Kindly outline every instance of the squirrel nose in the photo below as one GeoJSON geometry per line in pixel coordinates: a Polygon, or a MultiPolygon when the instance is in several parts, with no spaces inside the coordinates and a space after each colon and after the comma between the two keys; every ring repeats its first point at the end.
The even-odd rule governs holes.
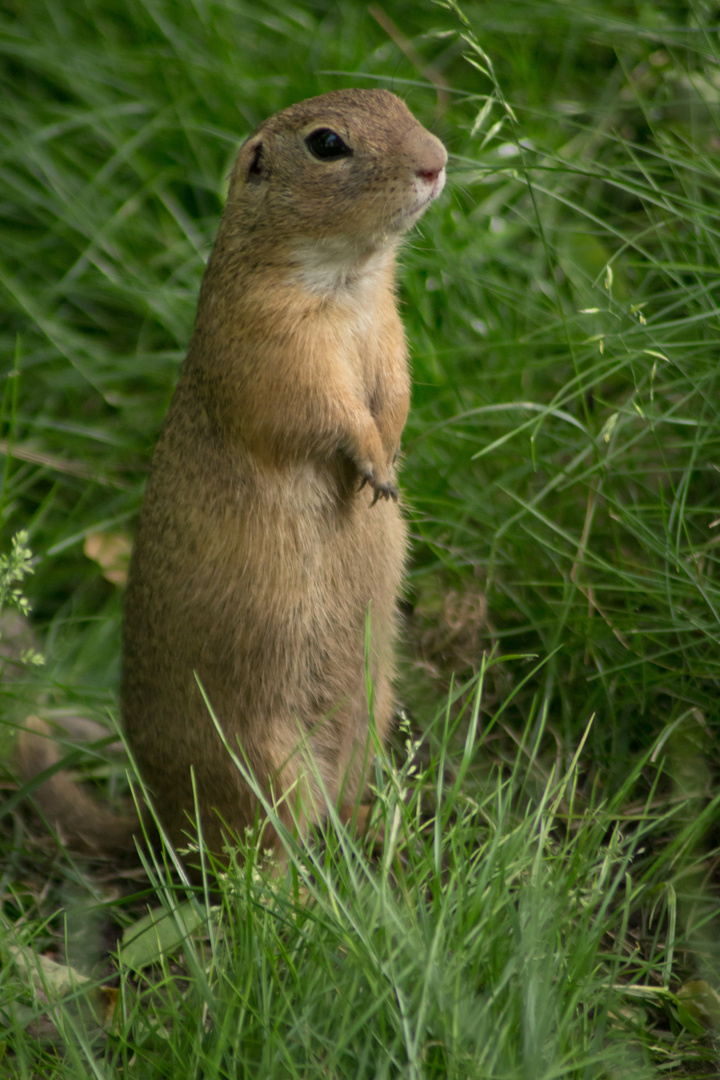
{"type": "Polygon", "coordinates": [[[416,159],[416,176],[429,184],[434,184],[443,172],[447,162],[447,153],[443,145],[431,135],[426,141],[416,159]]]}
{"type": "Polygon", "coordinates": [[[443,164],[437,168],[431,169],[419,169],[416,171],[416,175],[429,183],[434,183],[445,166],[443,164]]]}

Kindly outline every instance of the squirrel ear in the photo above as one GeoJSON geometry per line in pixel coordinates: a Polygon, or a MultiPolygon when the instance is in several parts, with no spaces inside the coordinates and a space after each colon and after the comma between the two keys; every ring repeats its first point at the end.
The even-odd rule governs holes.
{"type": "Polygon", "coordinates": [[[264,154],[264,145],[261,137],[257,136],[246,141],[241,150],[239,163],[242,176],[245,181],[252,183],[258,183],[269,176],[269,172],[264,154]]]}

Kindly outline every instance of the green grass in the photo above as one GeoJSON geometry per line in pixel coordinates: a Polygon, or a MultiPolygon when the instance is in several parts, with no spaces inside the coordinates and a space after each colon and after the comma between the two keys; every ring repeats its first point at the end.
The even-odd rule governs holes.
{"type": "MultiPolygon", "coordinates": [[[[378,776],[379,811],[399,824],[397,856],[369,860],[335,837],[291,859],[314,901],[254,874],[253,853],[225,879],[215,915],[198,901],[211,936],[137,976],[122,967],[116,1024],[94,1025],[82,1010],[54,1013],[6,949],[26,943],[72,960],[95,980],[111,979],[107,924],[133,925],[155,893],[131,877],[118,895],[116,870],[52,856],[10,797],[2,820],[0,1066],[11,1076],[453,1076],[504,1077],[713,1075],[715,1044],[676,996],[693,975],[718,985],[717,906],[720,461],[720,222],[720,52],[717,9],[705,2],[490,0],[463,5],[394,2],[377,12],[351,0],[309,2],[133,0],[9,0],[0,16],[0,439],[6,452],[0,506],[3,554],[22,528],[38,561],[25,582],[47,663],[0,690],[0,753],[10,754],[15,722],[36,705],[116,718],[121,591],[84,550],[88,536],[131,535],[151,452],[191,330],[200,277],[220,212],[229,165],[242,138],[265,116],[300,98],[342,86],[390,86],[444,139],[452,156],[447,190],[403,248],[400,297],[413,355],[414,402],[404,441],[403,487],[414,534],[400,693],[423,745],[414,774],[405,760],[378,776]],[[479,713],[473,675],[488,656],[479,713]]],[[[123,787],[122,767],[94,757],[92,771],[105,799],[123,787]]]]}
{"type": "MultiPolygon", "coordinates": [[[[38,925],[34,898],[8,891],[5,922],[14,908],[16,927],[5,934],[4,1005],[10,1076],[51,1076],[296,1077],[653,1077],[651,1058],[675,1070],[682,1060],[700,1069],[714,1057],[698,1036],[702,1029],[667,985],[678,948],[677,913],[684,900],[666,877],[692,873],[705,821],[684,825],[682,802],[627,808],[628,785],[606,800],[581,797],[577,761],[565,773],[546,772],[540,751],[542,729],[526,732],[518,756],[481,788],[471,780],[474,759],[488,750],[478,733],[482,681],[460,721],[468,734],[455,752],[445,716],[436,719],[437,755],[411,743],[396,765],[377,766],[378,820],[385,826],[385,840],[372,860],[343,833],[329,830],[325,843],[300,849],[289,837],[290,869],[284,881],[258,870],[255,846],[246,844],[219,883],[220,894],[195,893],[189,906],[182,889],[166,884],[164,869],[150,867],[154,907],[159,895],[167,915],[157,931],[131,923],[126,933],[113,1018],[108,1017],[102,969],[88,985],[67,987],[67,970],[43,969],[39,984],[51,1001],[63,990],[64,1007],[55,1023],[62,1037],[62,1054],[36,1023],[48,1010],[42,993],[28,993],[26,965],[11,949],[45,950],[53,937],[49,927],[38,925]]],[[[66,960],[82,964],[84,943],[68,932],[66,960]]],[[[137,895],[114,907],[116,918],[127,918],[140,899],[137,895]]],[[[78,897],[82,875],[75,873],[74,894],[78,897]]],[[[648,755],[642,765],[659,776],[648,755]]],[[[104,891],[95,883],[96,908],[104,891]]]]}

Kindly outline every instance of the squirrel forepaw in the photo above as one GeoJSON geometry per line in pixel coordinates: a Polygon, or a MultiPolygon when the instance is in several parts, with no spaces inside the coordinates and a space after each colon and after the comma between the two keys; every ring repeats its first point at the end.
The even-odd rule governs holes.
{"type": "Polygon", "coordinates": [[[374,495],[371,504],[372,507],[377,503],[379,499],[398,501],[398,490],[396,485],[389,481],[378,481],[373,472],[367,472],[362,474],[358,491],[362,489],[366,484],[370,484],[374,491],[374,495]]]}
{"type": "Polygon", "coordinates": [[[375,505],[379,498],[382,498],[386,500],[392,499],[394,502],[398,502],[398,489],[394,484],[388,483],[382,483],[374,487],[374,495],[371,506],[375,505]]]}

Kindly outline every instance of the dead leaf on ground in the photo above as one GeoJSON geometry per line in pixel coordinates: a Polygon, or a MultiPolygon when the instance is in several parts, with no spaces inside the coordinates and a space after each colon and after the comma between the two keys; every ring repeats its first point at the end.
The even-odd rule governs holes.
{"type": "Polygon", "coordinates": [[[122,587],[126,585],[131,547],[131,540],[127,533],[89,533],[86,537],[84,545],[84,552],[87,557],[98,564],[102,571],[104,577],[113,584],[122,587]]]}
{"type": "MultiPolygon", "coordinates": [[[[107,1030],[111,1026],[119,992],[113,987],[101,986],[69,965],[58,962],[29,948],[11,944],[6,944],[7,955],[18,971],[24,984],[32,989],[41,1004],[51,1004],[71,996],[78,1005],[84,1004],[90,1009],[97,1024],[107,1030]]],[[[48,1015],[52,1022],[54,1009],[48,1015]]]]}
{"type": "Polygon", "coordinates": [[[706,1029],[720,1031],[720,994],[704,980],[697,979],[686,982],[677,992],[678,1002],[694,1021],[698,1022],[706,1029]]]}

